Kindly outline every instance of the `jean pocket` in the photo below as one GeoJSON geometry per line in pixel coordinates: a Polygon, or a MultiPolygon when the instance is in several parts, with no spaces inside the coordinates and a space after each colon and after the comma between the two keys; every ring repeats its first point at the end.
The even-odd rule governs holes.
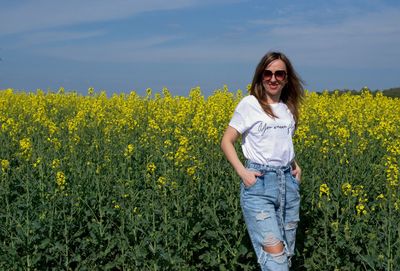
{"type": "Polygon", "coordinates": [[[259,177],[256,177],[256,179],[252,184],[248,185],[245,184],[243,180],[242,181],[244,188],[247,190],[255,186],[257,183],[259,179],[259,177]]]}
{"type": "MultiPolygon", "coordinates": [[[[245,189],[247,190],[255,186],[256,186],[256,185],[259,181],[261,176],[256,176],[255,175],[256,179],[252,184],[248,185],[247,185],[242,181],[244,180],[241,180],[245,189]]],[[[260,172],[256,170],[250,168],[250,170],[248,167],[248,170],[256,172],[260,172]]]]}
{"type": "Polygon", "coordinates": [[[301,182],[294,176],[291,174],[290,175],[291,178],[290,178],[294,184],[296,184],[299,188],[301,183],[301,182]]]}

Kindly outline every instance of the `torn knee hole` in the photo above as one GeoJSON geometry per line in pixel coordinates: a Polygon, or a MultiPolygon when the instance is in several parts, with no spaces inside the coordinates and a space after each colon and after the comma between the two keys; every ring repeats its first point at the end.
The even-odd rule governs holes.
{"type": "Polygon", "coordinates": [[[263,250],[268,253],[277,255],[278,256],[283,254],[284,252],[284,246],[281,240],[275,237],[274,235],[270,234],[271,235],[267,235],[265,239],[264,238],[263,250]]]}

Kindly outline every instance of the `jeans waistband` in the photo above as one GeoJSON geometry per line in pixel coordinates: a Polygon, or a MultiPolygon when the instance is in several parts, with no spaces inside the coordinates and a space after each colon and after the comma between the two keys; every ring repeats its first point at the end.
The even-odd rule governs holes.
{"type": "Polygon", "coordinates": [[[291,166],[275,166],[267,165],[256,163],[252,161],[248,160],[246,160],[246,167],[255,169],[260,171],[267,172],[281,172],[286,173],[291,171],[291,166]]]}

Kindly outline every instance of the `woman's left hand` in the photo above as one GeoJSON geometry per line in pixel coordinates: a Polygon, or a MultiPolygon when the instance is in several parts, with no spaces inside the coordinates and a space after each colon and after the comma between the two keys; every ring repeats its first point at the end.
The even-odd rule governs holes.
{"type": "Polygon", "coordinates": [[[292,169],[291,174],[299,181],[297,182],[301,182],[301,169],[295,161],[292,165],[292,169]]]}

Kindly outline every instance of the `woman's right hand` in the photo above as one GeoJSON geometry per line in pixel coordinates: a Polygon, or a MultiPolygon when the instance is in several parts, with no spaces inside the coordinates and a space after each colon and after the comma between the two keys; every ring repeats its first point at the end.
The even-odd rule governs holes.
{"type": "Polygon", "coordinates": [[[257,177],[262,176],[262,173],[257,171],[252,171],[245,168],[242,172],[239,173],[239,175],[243,182],[246,187],[250,187],[250,186],[254,185],[257,179],[257,177]]]}

